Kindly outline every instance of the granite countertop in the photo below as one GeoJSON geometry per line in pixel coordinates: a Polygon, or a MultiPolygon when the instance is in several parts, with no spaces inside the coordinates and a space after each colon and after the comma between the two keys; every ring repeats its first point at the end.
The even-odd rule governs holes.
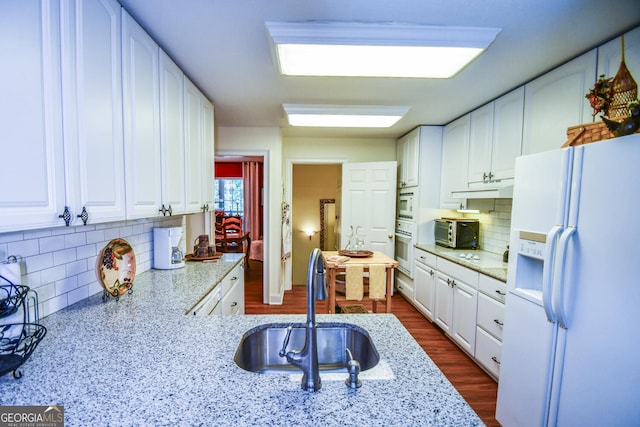
{"type": "Polygon", "coordinates": [[[483,425],[479,418],[393,314],[361,314],[317,315],[317,322],[337,321],[358,324],[368,330],[387,373],[379,377],[367,378],[374,370],[362,372],[363,387],[353,391],[344,384],[345,373],[337,380],[321,373],[322,387],[316,394],[300,389],[300,376],[289,374],[258,374],[245,371],[234,365],[233,356],[244,332],[260,324],[276,322],[304,322],[305,315],[189,316],[185,314],[243,258],[229,254],[216,264],[188,263],[184,269],[163,271],[151,270],[136,277],[133,294],[105,301],[97,294],[41,320],[48,330],[47,335],[22,369],[23,377],[17,381],[10,375],[0,376],[0,405],[64,405],[66,426],[102,425],[292,425],[301,426],[332,425],[448,425],[466,426],[483,425]]]}
{"type": "Polygon", "coordinates": [[[417,243],[415,247],[433,254],[463,266],[501,281],[507,282],[507,263],[502,262],[502,255],[495,254],[490,252],[480,250],[456,249],[447,248],[432,244],[425,244],[417,243]],[[479,265],[478,263],[459,258],[458,253],[469,253],[479,254],[482,258],[487,260],[486,265],[479,265]]]}

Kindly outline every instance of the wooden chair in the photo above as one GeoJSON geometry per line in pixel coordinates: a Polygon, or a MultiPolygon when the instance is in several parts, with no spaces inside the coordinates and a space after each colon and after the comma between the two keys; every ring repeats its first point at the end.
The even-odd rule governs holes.
{"type": "Polygon", "coordinates": [[[237,217],[227,217],[223,219],[221,224],[216,224],[216,251],[225,252],[243,252],[243,246],[236,241],[230,241],[228,238],[229,235],[242,235],[242,219],[237,217]]]}
{"type": "Polygon", "coordinates": [[[222,222],[222,226],[226,234],[227,233],[242,233],[242,219],[238,217],[225,217],[222,222]]]}

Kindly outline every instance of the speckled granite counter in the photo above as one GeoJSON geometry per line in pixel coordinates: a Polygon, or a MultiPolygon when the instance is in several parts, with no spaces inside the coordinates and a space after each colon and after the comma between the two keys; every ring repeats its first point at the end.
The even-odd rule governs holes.
{"type": "Polygon", "coordinates": [[[8,374],[0,378],[0,405],[64,405],[66,426],[109,425],[125,426],[136,425],[271,425],[322,426],[337,425],[415,425],[462,426],[483,425],[478,417],[393,314],[362,315],[319,315],[317,321],[342,321],[357,324],[368,330],[382,358],[393,373],[394,379],[365,379],[362,388],[352,391],[342,381],[323,379],[322,388],[318,393],[308,393],[300,389],[300,381],[289,375],[249,373],[238,368],[233,361],[235,350],[244,332],[261,323],[305,321],[302,315],[219,316],[201,317],[183,315],[238,262],[241,258],[225,255],[225,259],[219,264],[190,264],[179,270],[145,272],[136,278],[133,294],[103,302],[99,294],[41,320],[48,329],[48,334],[22,369],[24,376],[17,381],[8,374]]]}
{"type": "Polygon", "coordinates": [[[507,263],[502,262],[502,256],[488,252],[482,251],[458,250],[447,248],[432,244],[422,244],[418,243],[414,247],[421,249],[448,260],[479,272],[486,275],[505,282],[507,281],[507,263]],[[478,253],[492,260],[491,267],[480,266],[476,263],[462,259],[460,257],[450,255],[453,253],[470,253],[468,252],[478,253]]]}

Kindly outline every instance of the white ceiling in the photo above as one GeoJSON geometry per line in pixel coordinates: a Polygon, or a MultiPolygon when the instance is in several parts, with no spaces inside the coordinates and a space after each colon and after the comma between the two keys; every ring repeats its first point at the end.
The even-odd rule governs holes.
{"type": "Polygon", "coordinates": [[[326,137],[396,138],[420,124],[442,125],[586,51],[640,24],[640,1],[635,0],[161,0],[118,0],[215,104],[217,126],[234,127],[281,127],[285,136],[326,137]],[[264,23],[270,21],[292,21],[319,20],[408,22],[437,25],[485,26],[503,28],[496,40],[483,55],[450,80],[371,78],[339,78],[287,77],[279,75],[273,60],[264,23]],[[282,107],[283,103],[402,105],[412,106],[407,115],[393,127],[384,129],[346,129],[292,128],[288,126],[282,107]]]}

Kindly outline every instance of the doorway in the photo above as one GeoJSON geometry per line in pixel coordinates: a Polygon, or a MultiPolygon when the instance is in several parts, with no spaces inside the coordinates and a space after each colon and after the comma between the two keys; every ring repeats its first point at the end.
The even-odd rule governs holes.
{"type": "Polygon", "coordinates": [[[264,156],[243,154],[227,153],[223,155],[216,155],[215,161],[216,196],[214,200],[215,209],[212,210],[212,222],[231,216],[240,217],[242,221],[242,233],[249,233],[251,243],[246,254],[248,269],[260,269],[262,299],[266,304],[268,300],[268,289],[263,278],[268,277],[264,261],[265,257],[264,250],[267,245],[265,239],[268,234],[265,228],[265,216],[269,209],[268,202],[264,197],[265,177],[265,171],[267,167],[264,156]]]}
{"type": "Polygon", "coordinates": [[[292,273],[291,283],[295,285],[302,285],[306,284],[307,267],[309,256],[314,248],[320,248],[324,250],[336,250],[337,241],[334,226],[339,212],[336,208],[336,199],[339,199],[342,176],[342,163],[292,163],[291,198],[291,251],[292,255],[291,264],[292,273]]]}

